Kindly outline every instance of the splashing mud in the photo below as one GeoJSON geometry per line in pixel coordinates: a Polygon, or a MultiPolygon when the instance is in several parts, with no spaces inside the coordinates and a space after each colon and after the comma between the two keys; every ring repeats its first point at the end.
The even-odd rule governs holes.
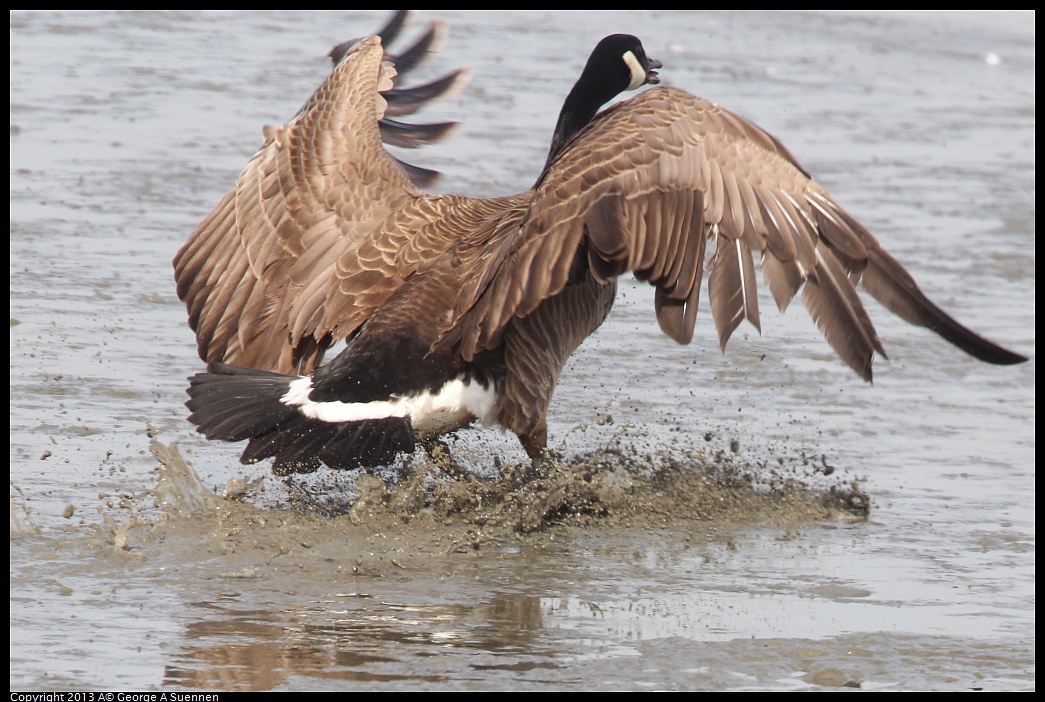
{"type": "Polygon", "coordinates": [[[824,480],[824,471],[806,458],[778,459],[776,470],[767,471],[765,463],[749,463],[731,451],[698,449],[645,453],[624,441],[574,457],[549,459],[536,479],[522,480],[530,465],[501,465],[499,470],[475,471],[444,450],[381,473],[325,471],[305,478],[232,480],[220,499],[203,486],[174,443],[169,446],[153,439],[152,452],[162,465],[154,496],[164,515],[159,519],[169,531],[172,518],[189,517],[194,529],[207,524],[233,537],[249,533],[252,540],[269,539],[275,552],[284,553],[299,546],[302,528],[310,532],[309,542],[331,541],[339,545],[370,534],[395,535],[400,551],[404,540],[412,541],[408,552],[419,556],[483,550],[522,540],[537,541],[569,528],[622,530],[687,526],[688,530],[726,533],[746,524],[784,527],[821,520],[853,521],[867,518],[871,504],[855,479],[824,480]],[[280,496],[273,501],[265,496],[266,480],[280,496]]]}

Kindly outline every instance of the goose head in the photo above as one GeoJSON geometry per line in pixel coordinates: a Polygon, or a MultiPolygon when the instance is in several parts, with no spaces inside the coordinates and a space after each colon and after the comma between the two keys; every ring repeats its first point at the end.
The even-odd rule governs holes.
{"type": "Polygon", "coordinates": [[[613,34],[602,39],[591,53],[579,78],[566,98],[559,116],[545,168],[552,162],[569,139],[591,122],[600,108],[623,92],[633,90],[647,84],[656,84],[660,82],[656,69],[661,68],[663,63],[647,56],[641,41],[636,37],[626,34],[613,34]]]}
{"type": "Polygon", "coordinates": [[[641,42],[637,37],[626,34],[614,34],[603,38],[593,50],[576,85],[589,87],[595,93],[601,92],[607,96],[602,103],[622,92],[636,89],[642,85],[659,83],[659,76],[655,69],[662,67],[662,63],[647,56],[641,42]]]}

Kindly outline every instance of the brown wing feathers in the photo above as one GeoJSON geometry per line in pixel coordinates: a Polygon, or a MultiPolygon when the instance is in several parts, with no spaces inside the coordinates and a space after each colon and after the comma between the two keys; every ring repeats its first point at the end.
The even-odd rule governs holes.
{"type": "Polygon", "coordinates": [[[717,233],[717,248],[715,256],[711,261],[708,285],[712,311],[720,342],[720,346],[724,350],[729,338],[745,318],[760,330],[754,265],[749,247],[742,241],[717,233]]]}
{"type": "MultiPolygon", "coordinates": [[[[408,206],[425,196],[411,184],[406,171],[383,148],[379,123],[386,101],[377,91],[390,89],[395,72],[384,59],[379,40],[370,38],[342,51],[351,57],[340,62],[293,120],[279,127],[265,129],[266,142],[243,170],[234,189],[196,229],[174,261],[179,295],[187,304],[202,358],[289,373],[307,373],[319,363],[325,350],[336,339],[348,334],[401,283],[396,264],[387,253],[403,246],[387,240],[425,227],[429,220],[447,216],[439,207],[414,213],[408,206]],[[400,224],[389,229],[386,220],[396,216],[400,224]]],[[[391,98],[400,113],[407,114],[462,82],[460,71],[418,92],[403,88],[391,98]]],[[[405,146],[414,146],[447,135],[449,124],[419,126],[420,131],[403,137],[405,146]]],[[[426,250],[414,259],[435,256],[451,244],[419,236],[426,250]]]]}
{"type": "Polygon", "coordinates": [[[564,288],[574,255],[587,250],[590,271],[602,281],[628,270],[657,287],[655,308],[662,331],[683,344],[692,338],[706,245],[713,241],[714,253],[708,265],[711,308],[722,348],[744,318],[759,327],[754,261],[756,253],[776,304],[783,311],[800,289],[804,305],[839,356],[865,379],[870,380],[872,355],[885,353],[854,286],[861,278],[869,292],[906,320],[927,327],[976,357],[1000,364],[1023,360],[961,326],[924,297],[904,268],[881,249],[877,241],[821,189],[774,138],[753,125],[707,101],[671,88],[654,88],[605,112],[569,143],[542,178],[517,235],[490,244],[509,249],[477,265],[476,278],[482,281],[463,290],[454,317],[466,328],[462,350],[467,356],[483,349],[512,318],[524,317],[564,288]]]}
{"type": "Polygon", "coordinates": [[[859,282],[888,308],[911,323],[927,327],[978,358],[997,364],[1025,360],[968,331],[927,299],[908,274],[867,231],[826,194],[774,137],[714,104],[676,89],[655,88],[605,111],[568,143],[530,193],[490,200],[424,196],[382,146],[382,136],[411,147],[448,133],[448,123],[413,128],[380,119],[391,113],[408,113],[460,83],[458,73],[418,89],[389,90],[394,72],[384,63],[379,41],[373,37],[352,48],[294,121],[266,132],[266,143],[243,171],[236,186],[196,230],[175,261],[179,297],[186,300],[202,358],[292,373],[309,373],[332,341],[350,335],[410,276],[436,264],[457,267],[462,284],[442,337],[458,343],[466,360],[500,342],[510,321],[527,317],[564,290],[581,255],[596,281],[607,282],[628,270],[656,287],[654,306],[662,331],[682,344],[692,339],[706,259],[710,305],[722,349],[743,319],[760,328],[754,257],[780,311],[798,294],[834,350],[864,378],[870,380],[873,354],[885,354],[853,285],[859,282]]]}

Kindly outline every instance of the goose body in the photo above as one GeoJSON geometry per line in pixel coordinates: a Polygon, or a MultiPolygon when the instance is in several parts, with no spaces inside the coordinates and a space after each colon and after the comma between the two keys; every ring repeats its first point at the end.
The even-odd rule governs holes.
{"type": "Polygon", "coordinates": [[[679,89],[654,87],[598,113],[617,94],[657,81],[656,67],[635,37],[615,34],[599,43],[564,105],[544,169],[532,190],[498,199],[427,195],[416,185],[428,176],[393,159],[381,145],[396,73],[378,35],[335,50],[336,67],[293,121],[266,132],[266,142],[241,173],[236,186],[198,227],[175,259],[176,279],[208,371],[190,378],[190,418],[208,438],[249,442],[241,458],[247,463],[273,457],[276,474],[387,464],[419,443],[478,421],[514,431],[531,457],[546,449],[548,405],[569,355],[605,320],[614,302],[617,277],[629,271],[655,287],[655,311],[662,331],[680,343],[691,341],[705,268],[712,312],[723,351],[732,332],[745,319],[759,326],[754,255],[780,310],[798,293],[833,348],[864,380],[870,380],[873,355],[885,353],[854,286],[859,282],[894,313],[989,363],[1010,364],[1026,360],[963,327],[926,298],[903,267],[813,180],[773,136],[716,105],[679,89]],[[325,349],[344,338],[345,350],[320,366],[325,349]]]}

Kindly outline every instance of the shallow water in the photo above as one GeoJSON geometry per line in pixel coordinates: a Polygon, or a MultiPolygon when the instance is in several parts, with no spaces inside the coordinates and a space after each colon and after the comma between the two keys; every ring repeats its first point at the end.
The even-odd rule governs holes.
{"type": "MultiPolygon", "coordinates": [[[[432,515],[367,480],[382,509],[359,504],[339,519],[302,514],[294,489],[270,478],[244,502],[219,499],[229,479],[265,477],[265,466],[241,467],[236,446],[205,443],[184,419],[184,379],[201,367],[174,289],[170,259],[260,143],[261,126],[288,120],[328,70],[327,49],[382,24],[382,13],[11,13],[11,689],[824,689],[1033,689],[1035,685],[1035,359],[1035,41],[1033,13],[976,14],[604,13],[424,13],[452,23],[442,66],[475,69],[469,90],[425,115],[466,123],[458,137],[412,159],[446,173],[439,190],[489,196],[526,189],[537,175],[561,99],[596,40],[614,30],[635,33],[664,65],[663,79],[727,106],[777,135],[817,179],[904,261],[930,297],[976,330],[1033,358],[1019,367],[987,367],[869,304],[890,361],[876,364],[874,385],[865,385],[835,358],[799,304],[780,317],[764,295],[762,335],[743,326],[722,355],[706,308],[692,345],[680,348],[657,332],[649,288],[629,281],[611,319],[568,365],[552,408],[551,443],[570,453],[619,444],[643,454],[724,454],[757,474],[773,466],[815,483],[817,465],[832,464],[839,485],[858,477],[872,507],[867,520],[832,519],[749,498],[747,518],[714,506],[686,515],[687,501],[606,482],[598,515],[548,522],[532,533],[513,532],[475,503],[432,515]],[[164,450],[176,441],[191,468],[164,450]]],[[[466,432],[453,447],[481,465],[522,460],[515,439],[486,430],[466,432]]],[[[326,475],[308,490],[354,491],[350,477],[326,475]]]]}

